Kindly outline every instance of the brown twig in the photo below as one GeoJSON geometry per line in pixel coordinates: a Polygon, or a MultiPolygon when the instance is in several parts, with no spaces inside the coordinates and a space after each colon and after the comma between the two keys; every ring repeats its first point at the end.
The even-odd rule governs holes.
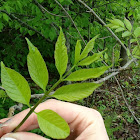
{"type": "MultiPolygon", "coordinates": [[[[33,0],[35,4],[40,10],[44,15],[44,16],[46,20],[46,16],[45,13],[48,12],[42,5],[37,2],[37,0],[33,0]]],[[[55,30],[57,35],[59,35],[58,30],[57,32],[57,28],[59,31],[59,27],[54,23],[51,23],[51,25],[55,30]]]]}
{"type": "Polygon", "coordinates": [[[5,90],[1,85],[0,88],[0,89],[5,90]]]}
{"type": "Polygon", "coordinates": [[[80,37],[86,46],[86,43],[82,36],[75,23],[72,18],[62,5],[56,0],[55,1],[63,10],[69,19],[70,19],[78,33],[80,37]]]}
{"type": "Polygon", "coordinates": [[[45,38],[45,40],[46,40],[51,43],[52,43],[52,41],[48,39],[47,40],[46,38],[43,34],[32,27],[30,26],[25,22],[24,22],[11,13],[8,13],[8,12],[4,10],[0,10],[0,12],[2,12],[6,14],[13,19],[16,20],[22,25],[26,27],[30,30],[34,31],[38,34],[44,38],[45,38]]]}
{"type": "Polygon", "coordinates": [[[107,37],[97,38],[100,39],[105,39],[110,37],[112,36],[105,36],[107,37]]]}
{"type": "Polygon", "coordinates": [[[34,2],[44,14],[46,12],[49,14],[53,16],[61,17],[65,17],[67,16],[57,15],[50,12],[40,4],[39,4],[37,0],[33,0],[34,2]]]}
{"type": "Polygon", "coordinates": [[[96,83],[101,83],[107,80],[116,75],[121,71],[126,69],[132,62],[136,61],[136,58],[134,58],[132,59],[126,63],[123,67],[119,68],[117,72],[114,72],[107,76],[97,81],[94,82],[96,83]]]}
{"type": "MultiPolygon", "coordinates": [[[[84,5],[84,7],[85,7],[98,19],[100,23],[106,27],[107,29],[112,35],[116,40],[117,42],[118,40],[118,42],[125,50],[126,52],[127,50],[127,49],[120,39],[116,36],[114,32],[108,27],[105,25],[107,25],[95,12],[85,3],[81,0],[78,0],[80,3],[84,5]]],[[[133,58],[133,57],[130,53],[131,58],[133,58]]],[[[137,64],[137,63],[135,60],[134,62],[137,64]]]]}
{"type": "Polygon", "coordinates": [[[95,16],[100,22],[100,24],[101,22],[103,26],[104,25],[112,35],[121,45],[127,52],[127,49],[123,43],[121,41],[114,33],[110,28],[105,25],[107,25],[95,12],[85,3],[81,0],[77,0],[82,4],[95,16]]]}
{"type": "Polygon", "coordinates": [[[121,91],[121,92],[123,99],[124,100],[127,107],[134,118],[136,122],[140,125],[140,123],[136,116],[134,114],[127,102],[124,95],[123,90],[117,78],[116,77],[115,75],[114,77],[115,79],[121,91]]]}

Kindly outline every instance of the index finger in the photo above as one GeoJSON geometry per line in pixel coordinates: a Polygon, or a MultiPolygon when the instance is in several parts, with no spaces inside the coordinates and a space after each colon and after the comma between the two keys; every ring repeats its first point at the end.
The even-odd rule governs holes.
{"type": "MultiPolygon", "coordinates": [[[[50,109],[54,111],[59,114],[62,118],[64,118],[69,125],[71,130],[76,129],[75,127],[79,126],[78,127],[78,134],[88,126],[91,122],[95,121],[98,117],[98,116],[97,112],[93,113],[93,110],[90,109],[85,107],[81,107],[81,106],[70,103],[60,101],[52,99],[50,99],[45,102],[41,103],[35,110],[37,112],[38,112],[45,109],[50,109]],[[85,119],[83,118],[88,118],[88,122],[86,121],[82,121],[85,119]]],[[[16,127],[23,119],[29,111],[29,109],[27,109],[14,116],[11,120],[4,124],[0,129],[0,137],[6,133],[8,133],[12,131],[12,130],[16,128],[16,127]]],[[[32,113],[28,119],[25,122],[19,129],[18,131],[26,131],[37,128],[38,126],[37,118],[36,114],[32,113]]]]}

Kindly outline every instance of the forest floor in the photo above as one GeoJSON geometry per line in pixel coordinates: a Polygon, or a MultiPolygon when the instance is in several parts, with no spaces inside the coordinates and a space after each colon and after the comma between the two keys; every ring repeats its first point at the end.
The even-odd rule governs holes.
{"type": "Polygon", "coordinates": [[[138,120],[140,122],[140,73],[134,73],[130,71],[125,71],[120,74],[116,76],[121,86],[121,89],[120,89],[118,84],[117,83],[114,78],[111,79],[107,81],[96,91],[89,97],[85,99],[82,101],[78,101],[78,105],[79,104],[92,108],[93,108],[99,111],[103,117],[105,122],[106,128],[109,136],[111,140],[139,140],[140,138],[140,131],[138,123],[137,123],[132,114],[133,113],[134,115],[138,120]],[[124,97],[127,102],[128,105],[125,104],[124,97]],[[122,88],[123,92],[121,92],[122,88]],[[130,110],[128,108],[129,106],[130,110]],[[132,113],[130,111],[131,109],[132,113]]]}

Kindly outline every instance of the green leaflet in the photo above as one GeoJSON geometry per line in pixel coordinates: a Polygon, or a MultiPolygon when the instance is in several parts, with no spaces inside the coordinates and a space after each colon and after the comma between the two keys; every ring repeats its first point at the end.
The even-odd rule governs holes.
{"type": "Polygon", "coordinates": [[[114,31],[116,32],[120,32],[125,30],[125,28],[121,27],[119,27],[119,28],[114,31]]]}
{"type": "Polygon", "coordinates": [[[92,94],[95,89],[102,85],[103,84],[89,83],[78,83],[74,84],[63,86],[56,90],[56,92],[51,96],[61,100],[70,101],[76,101],[87,97],[91,94],[92,94]]]}
{"type": "Polygon", "coordinates": [[[130,43],[137,42],[137,39],[132,39],[131,38],[130,43]]]}
{"type": "Polygon", "coordinates": [[[91,51],[92,51],[93,48],[95,43],[95,39],[100,35],[98,35],[96,36],[88,42],[83,51],[81,54],[80,59],[81,60],[86,57],[87,57],[88,53],[91,51]]]}
{"type": "Polygon", "coordinates": [[[132,54],[136,56],[140,56],[140,47],[138,46],[137,46],[133,49],[132,54]]]}
{"type": "Polygon", "coordinates": [[[27,57],[27,63],[29,72],[32,79],[35,83],[45,91],[46,89],[46,88],[48,81],[48,71],[45,63],[40,53],[36,47],[26,38],[29,48],[29,53],[27,57]]]}
{"type": "Polygon", "coordinates": [[[122,32],[122,37],[126,37],[131,35],[131,32],[127,31],[126,30],[123,34],[122,32]]]}
{"type": "Polygon", "coordinates": [[[122,27],[124,27],[124,24],[121,20],[117,19],[112,20],[115,21],[113,22],[117,24],[115,25],[118,25],[122,27]]]}
{"type": "Polygon", "coordinates": [[[131,32],[132,29],[132,25],[131,25],[130,21],[125,18],[124,21],[126,28],[131,32]]]}
{"type": "Polygon", "coordinates": [[[114,19],[112,20],[108,19],[108,21],[109,21],[114,25],[115,25],[119,26],[124,27],[124,23],[120,20],[118,19],[114,19]]]}
{"type": "Polygon", "coordinates": [[[75,47],[75,64],[77,64],[80,59],[81,47],[81,45],[80,40],[78,40],[75,47]]]}
{"type": "Polygon", "coordinates": [[[95,53],[91,56],[89,56],[84,59],[78,63],[78,66],[90,65],[92,63],[98,60],[99,60],[102,55],[102,53],[105,51],[103,51],[99,53],[95,53]]]}
{"type": "Polygon", "coordinates": [[[118,29],[120,27],[116,25],[114,25],[113,27],[112,25],[112,29],[118,29]]]}
{"type": "Polygon", "coordinates": [[[140,36],[140,27],[137,27],[134,32],[134,34],[137,38],[138,37],[140,36]]]}
{"type": "Polygon", "coordinates": [[[38,113],[37,112],[37,117],[40,128],[45,134],[55,139],[65,139],[70,133],[70,129],[68,125],[65,120],[61,117],[55,112],[51,110],[44,110],[42,111],[38,113]]]}
{"type": "Polygon", "coordinates": [[[1,80],[3,88],[7,91],[6,92],[11,99],[17,102],[19,102],[25,104],[29,106],[29,102],[31,97],[31,93],[30,88],[27,81],[24,78],[24,77],[17,72],[9,68],[5,67],[5,66],[2,61],[1,64],[1,80]]]}
{"type": "Polygon", "coordinates": [[[8,22],[9,20],[9,16],[7,14],[3,13],[3,19],[8,22]]]}
{"type": "Polygon", "coordinates": [[[130,56],[131,54],[130,50],[127,48],[127,55],[130,56]]]}
{"type": "Polygon", "coordinates": [[[105,66],[101,67],[92,69],[81,69],[74,72],[69,75],[65,80],[68,81],[80,81],[89,79],[94,78],[100,77],[103,73],[104,74],[105,71],[109,68],[111,67],[109,66],[105,66]]]}
{"type": "Polygon", "coordinates": [[[114,25],[115,24],[108,24],[104,26],[112,28],[114,25]]]}
{"type": "Polygon", "coordinates": [[[62,30],[60,27],[60,34],[57,40],[55,47],[55,64],[58,71],[60,75],[61,78],[62,76],[65,72],[67,67],[68,60],[67,49],[65,45],[65,41],[66,41],[62,30]]]}

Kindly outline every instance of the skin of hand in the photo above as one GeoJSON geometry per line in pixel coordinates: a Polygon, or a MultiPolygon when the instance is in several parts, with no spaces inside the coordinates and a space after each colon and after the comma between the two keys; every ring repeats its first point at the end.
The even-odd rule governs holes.
{"type": "MultiPolygon", "coordinates": [[[[59,114],[62,118],[64,118],[69,125],[71,131],[69,137],[64,140],[109,140],[104,124],[102,117],[98,111],[85,107],[66,102],[59,101],[54,99],[50,99],[40,104],[34,111],[38,112],[45,109],[50,109],[54,111],[59,114]]],[[[14,133],[10,133],[21,121],[26,115],[29,111],[29,109],[27,109],[17,114],[11,118],[9,119],[7,118],[0,120],[0,136],[1,140],[47,140],[47,139],[41,136],[31,133],[25,131],[27,131],[32,130],[39,127],[38,125],[37,118],[36,114],[32,113],[28,119],[25,122],[18,130],[18,132],[14,133]],[[13,138],[11,139],[4,139],[6,138],[13,138]]]]}

